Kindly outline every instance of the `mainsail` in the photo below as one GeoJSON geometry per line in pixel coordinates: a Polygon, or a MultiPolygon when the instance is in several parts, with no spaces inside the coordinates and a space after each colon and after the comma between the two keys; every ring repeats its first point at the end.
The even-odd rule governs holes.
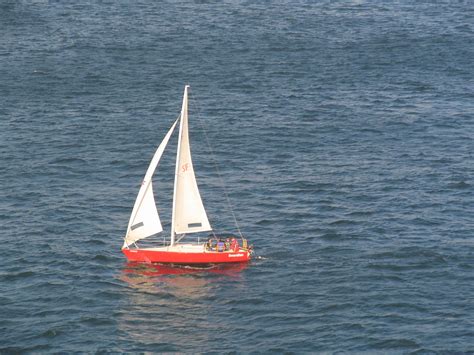
{"type": "Polygon", "coordinates": [[[163,230],[154,199],[152,183],[152,177],[177,123],[177,120],[176,120],[157,149],[151,161],[144,178],[133,208],[129,222],[123,248],[127,247],[131,244],[141,239],[143,239],[160,232],[163,230]]]}
{"type": "Polygon", "coordinates": [[[190,233],[206,231],[212,230],[203,205],[195,177],[191,156],[188,129],[188,85],[185,88],[182,106],[178,145],[176,166],[172,218],[171,245],[173,245],[175,234],[190,233]]]}

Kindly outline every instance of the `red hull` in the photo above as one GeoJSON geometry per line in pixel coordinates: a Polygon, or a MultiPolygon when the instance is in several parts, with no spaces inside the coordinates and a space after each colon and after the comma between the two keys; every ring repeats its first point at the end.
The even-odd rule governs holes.
{"type": "Polygon", "coordinates": [[[250,260],[250,251],[226,252],[192,252],[188,253],[184,252],[160,251],[141,249],[121,249],[129,261],[145,262],[150,263],[161,263],[184,264],[214,264],[227,263],[246,262],[250,260]]]}

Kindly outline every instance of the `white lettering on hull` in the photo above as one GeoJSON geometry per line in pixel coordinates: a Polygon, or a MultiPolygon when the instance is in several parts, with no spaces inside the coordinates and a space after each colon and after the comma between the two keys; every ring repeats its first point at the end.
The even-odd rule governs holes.
{"type": "Polygon", "coordinates": [[[245,255],[241,253],[237,254],[230,254],[227,256],[232,257],[241,257],[245,255]]]}

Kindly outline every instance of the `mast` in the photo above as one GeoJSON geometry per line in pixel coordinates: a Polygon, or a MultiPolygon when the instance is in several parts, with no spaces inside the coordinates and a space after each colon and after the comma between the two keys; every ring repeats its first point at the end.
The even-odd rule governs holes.
{"type": "Polygon", "coordinates": [[[183,126],[183,116],[187,113],[188,99],[188,91],[189,85],[186,85],[184,90],[182,108],[181,112],[179,134],[178,141],[176,162],[175,171],[174,190],[173,197],[172,220],[170,242],[170,246],[173,246],[175,241],[175,222],[176,204],[177,186],[177,182],[179,170],[179,160],[181,148],[181,142],[183,126]]]}

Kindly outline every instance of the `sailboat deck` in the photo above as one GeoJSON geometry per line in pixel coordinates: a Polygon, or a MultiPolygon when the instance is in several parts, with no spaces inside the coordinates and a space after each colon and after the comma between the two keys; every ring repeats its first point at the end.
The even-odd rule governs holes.
{"type": "Polygon", "coordinates": [[[192,253],[201,253],[205,251],[204,245],[202,244],[175,244],[177,245],[160,247],[146,248],[139,248],[142,250],[156,251],[169,252],[192,253]]]}

